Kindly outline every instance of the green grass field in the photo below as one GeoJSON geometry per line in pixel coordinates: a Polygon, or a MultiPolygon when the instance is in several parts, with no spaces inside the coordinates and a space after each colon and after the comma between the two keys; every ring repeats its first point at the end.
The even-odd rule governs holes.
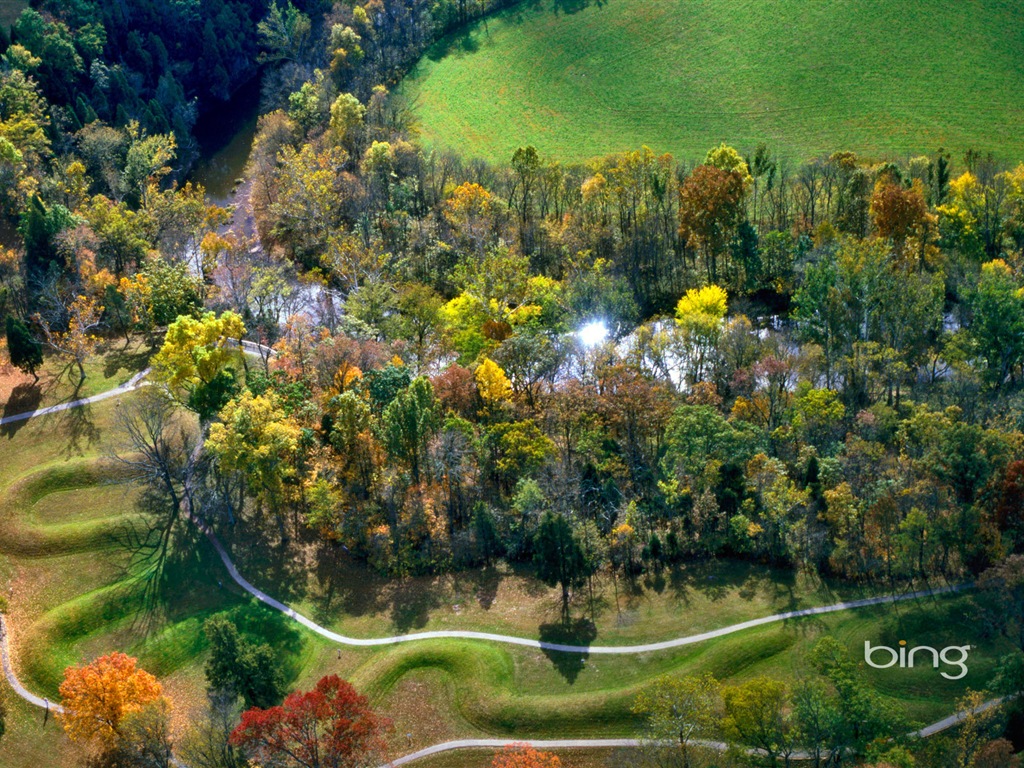
{"type": "Polygon", "coordinates": [[[547,156],[577,161],[646,145],[682,159],[696,159],[723,140],[747,152],[763,141],[782,156],[800,160],[843,149],[881,158],[933,152],[941,146],[960,154],[968,148],[991,152],[1012,161],[1024,160],[1024,91],[1019,86],[1024,74],[1024,6],[1007,0],[914,0],[836,0],[528,0],[442,42],[425,57],[401,88],[414,105],[425,143],[492,160],[508,160],[516,147],[532,143],[547,156]]]}
{"type": "MultiPolygon", "coordinates": [[[[211,614],[229,609],[250,630],[281,650],[290,685],[305,689],[326,672],[352,679],[394,723],[392,746],[394,756],[440,741],[477,736],[508,738],[605,737],[633,735],[637,724],[629,708],[638,690],[660,674],[710,672],[730,682],[764,673],[788,679],[805,672],[807,653],[820,636],[831,633],[858,655],[864,639],[891,644],[904,637],[938,646],[971,642],[979,645],[965,679],[951,683],[930,669],[869,673],[872,684],[913,718],[926,723],[948,714],[966,689],[984,687],[1006,642],[979,638],[967,617],[969,596],[953,596],[790,621],[663,653],[621,657],[564,655],[474,641],[434,641],[373,649],[337,648],[244,595],[230,580],[208,542],[188,527],[181,531],[163,582],[153,591],[140,590],[133,543],[147,526],[132,488],[110,483],[118,471],[107,455],[118,445],[114,399],[85,408],[32,420],[15,433],[0,436],[0,591],[7,599],[17,671],[29,689],[54,699],[65,666],[123,649],[160,677],[175,703],[175,724],[184,728],[203,703],[206,644],[201,622],[211,614]]],[[[500,573],[496,583],[477,575],[386,584],[349,565],[334,576],[366,587],[324,602],[322,584],[283,575],[276,585],[259,560],[239,558],[240,569],[273,593],[317,614],[320,621],[365,635],[429,627],[475,627],[536,635],[538,622],[557,616],[557,599],[524,574],[500,573]]],[[[662,638],[798,605],[829,601],[846,593],[817,582],[750,566],[724,564],[683,573],[681,581],[620,587],[621,614],[614,609],[611,583],[598,585],[605,606],[597,613],[598,643],[662,638]]],[[[75,764],[74,753],[57,724],[7,691],[8,732],[0,741],[0,765],[10,768],[75,764]]],[[[462,768],[490,763],[485,752],[439,755],[424,768],[462,768]]],[[[600,753],[567,753],[565,766],[587,768],[603,762],[600,753]]],[[[294,558],[293,570],[303,571],[302,558],[294,558]]],[[[235,540],[238,555],[247,542],[235,540]]]]}

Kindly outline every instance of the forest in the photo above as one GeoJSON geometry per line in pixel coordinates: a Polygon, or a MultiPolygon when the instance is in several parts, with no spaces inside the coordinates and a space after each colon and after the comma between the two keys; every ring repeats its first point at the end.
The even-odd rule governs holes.
{"type": "MultiPolygon", "coordinates": [[[[366,3],[42,0],[21,15],[0,44],[0,316],[6,363],[25,374],[24,396],[53,365],[76,396],[94,375],[90,364],[107,345],[142,345],[151,383],[116,414],[123,445],[108,458],[142,490],[141,510],[154,537],[138,579],[144,590],[162,589],[193,552],[195,520],[253,563],[283,552],[312,574],[346,558],[370,578],[395,581],[506,568],[532,575],[556,594],[563,640],[594,640],[596,579],[636,585],[693,564],[739,563],[889,595],[939,585],[978,584],[965,611],[1001,652],[993,691],[1016,694],[1024,685],[1024,161],[966,148],[928,148],[907,157],[867,157],[843,149],[797,162],[778,156],[770,144],[710,146],[701,158],[679,158],[644,147],[575,164],[522,145],[504,162],[491,163],[421,144],[414,107],[397,92],[398,82],[433,42],[495,9],[488,3],[370,0],[366,3]],[[262,80],[261,114],[247,165],[230,207],[214,204],[188,174],[200,151],[193,134],[197,118],[257,76],[262,80]]],[[[962,691],[971,731],[932,746],[899,741],[914,719],[872,691],[835,639],[814,644],[812,678],[788,685],[762,677],[725,684],[708,675],[661,679],[630,703],[631,721],[683,747],[643,758],[653,765],[710,765],[696,741],[719,736],[734,746],[727,760],[784,763],[813,740],[815,765],[849,764],[848,749],[875,765],[990,767],[1018,764],[974,693],[962,691]],[[771,708],[773,731],[757,719],[771,708]]],[[[384,750],[385,724],[348,682],[331,675],[289,697],[277,651],[220,614],[202,624],[213,719],[190,745],[189,766],[367,765],[384,750]],[[288,762],[285,734],[313,710],[336,729],[322,738],[340,762],[288,762]],[[342,717],[361,722],[357,737],[336,730],[342,717]]],[[[90,746],[90,765],[170,765],[170,747],[160,681],[116,652],[69,672],[60,688],[68,736],[90,746]],[[88,688],[99,684],[130,691],[143,715],[97,727],[88,688]]],[[[501,766],[558,765],[524,748],[494,759],[501,766]]],[[[3,416],[24,411],[12,394],[3,416]]]]}

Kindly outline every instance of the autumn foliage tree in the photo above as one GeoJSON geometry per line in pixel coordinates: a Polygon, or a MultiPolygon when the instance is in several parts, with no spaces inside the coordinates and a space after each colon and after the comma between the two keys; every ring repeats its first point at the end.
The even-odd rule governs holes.
{"type": "Polygon", "coordinates": [[[115,651],[80,667],[68,667],[59,689],[65,711],[61,718],[66,732],[71,740],[102,753],[118,748],[120,742],[128,736],[127,723],[150,707],[166,708],[167,703],[162,694],[162,686],[153,675],[137,667],[137,659],[115,651]]]}
{"type": "Polygon", "coordinates": [[[690,747],[695,741],[712,735],[720,717],[718,701],[721,686],[710,674],[699,677],[662,677],[639,694],[633,708],[634,713],[646,717],[649,734],[653,739],[668,742],[677,742],[682,755],[683,765],[687,768],[691,765],[690,747]]]}
{"type": "Polygon", "coordinates": [[[443,211],[445,219],[464,239],[471,250],[482,255],[488,240],[488,229],[491,225],[497,205],[488,191],[478,184],[466,182],[455,188],[446,202],[443,211]]]}
{"type": "Polygon", "coordinates": [[[231,735],[231,743],[243,749],[256,764],[306,768],[352,768],[380,763],[384,747],[383,734],[390,723],[372,711],[367,698],[357,693],[352,685],[334,674],[321,679],[311,692],[295,692],[288,696],[282,705],[267,709],[253,708],[243,712],[240,723],[231,735]]]}
{"type": "Polygon", "coordinates": [[[691,289],[678,301],[676,315],[684,357],[688,362],[687,378],[692,385],[702,381],[710,373],[722,334],[723,323],[727,310],[728,297],[726,291],[717,285],[710,285],[697,289],[691,289]]]}
{"type": "MultiPolygon", "coordinates": [[[[938,218],[929,213],[922,184],[918,181],[910,189],[885,177],[876,184],[871,201],[870,210],[872,221],[880,237],[892,240],[896,258],[902,261],[908,240],[914,238],[923,246],[927,241],[928,232],[935,227],[938,218]]],[[[913,266],[923,266],[922,262],[913,266]]]]}
{"type": "Polygon", "coordinates": [[[99,340],[94,332],[100,324],[104,307],[98,304],[96,300],[88,296],[78,294],[65,309],[66,323],[63,330],[53,325],[41,315],[36,315],[35,319],[42,329],[47,343],[70,367],[77,366],[79,374],[79,385],[86,379],[84,363],[95,350],[99,340]]]}
{"type": "Polygon", "coordinates": [[[497,408],[502,403],[509,401],[512,396],[512,386],[503,369],[495,362],[485,357],[475,372],[475,378],[480,396],[488,408],[497,408]]]}
{"type": "Polygon", "coordinates": [[[207,418],[230,399],[234,379],[228,371],[228,364],[239,356],[236,348],[246,331],[241,318],[233,312],[227,311],[218,316],[213,313],[205,313],[202,317],[180,316],[169,326],[161,349],[153,360],[154,372],[182,402],[186,402],[203,417],[207,418]]]}
{"type": "Polygon", "coordinates": [[[239,473],[243,477],[250,492],[263,508],[279,511],[289,482],[295,473],[294,464],[301,433],[299,426],[287,416],[280,400],[273,392],[256,397],[246,389],[238,399],[229,401],[220,413],[220,422],[212,425],[205,447],[217,459],[223,471],[239,473]]]}
{"type": "Polygon", "coordinates": [[[500,752],[496,754],[492,763],[492,768],[560,768],[561,762],[557,755],[540,751],[526,744],[509,744],[500,752]]]}
{"type": "Polygon", "coordinates": [[[686,243],[702,252],[705,263],[706,276],[710,282],[717,282],[719,261],[743,213],[744,175],[738,170],[728,171],[709,165],[700,165],[679,187],[679,236],[686,243]]]}

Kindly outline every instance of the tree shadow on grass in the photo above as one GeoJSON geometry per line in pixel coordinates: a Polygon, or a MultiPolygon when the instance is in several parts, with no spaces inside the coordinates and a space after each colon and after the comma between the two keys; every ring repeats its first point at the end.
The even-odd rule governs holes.
{"type": "Polygon", "coordinates": [[[602,6],[606,0],[552,0],[521,0],[459,26],[436,42],[429,46],[424,55],[428,60],[436,62],[450,55],[462,55],[474,53],[489,41],[490,33],[489,25],[493,21],[499,21],[518,26],[525,22],[528,16],[540,10],[549,9],[555,13],[574,13],[592,4],[602,6]]]}
{"type": "Polygon", "coordinates": [[[214,565],[198,536],[198,531],[186,521],[175,518],[169,504],[160,494],[145,489],[139,499],[137,515],[125,520],[113,535],[115,546],[126,555],[121,568],[120,580],[124,586],[123,599],[133,607],[132,627],[147,634],[172,615],[188,615],[210,604],[210,598],[215,596],[217,582],[212,579],[214,565]]]}
{"type": "Polygon", "coordinates": [[[328,542],[319,542],[316,549],[314,570],[315,578],[309,592],[314,605],[314,619],[320,623],[329,625],[335,621],[339,614],[358,616],[381,613],[388,607],[384,598],[382,578],[359,563],[353,561],[346,548],[339,544],[328,542]]]}
{"type": "Polygon", "coordinates": [[[655,572],[646,574],[644,580],[644,586],[646,590],[650,590],[659,595],[663,593],[668,585],[663,568],[655,572]]]}
{"type": "MultiPolygon", "coordinates": [[[[551,588],[546,585],[536,577],[536,566],[531,562],[526,562],[518,561],[509,565],[513,574],[521,580],[520,587],[529,596],[535,598],[540,598],[549,597],[553,594],[551,588]]],[[[558,605],[561,606],[560,596],[557,600],[558,605]]]]}
{"type": "Polygon", "coordinates": [[[326,542],[317,549],[314,568],[315,583],[309,593],[314,605],[313,619],[320,623],[329,624],[336,611],[340,608],[348,592],[349,581],[341,577],[339,565],[339,547],[326,542]]]}
{"type": "Polygon", "coordinates": [[[113,378],[119,371],[124,370],[132,374],[140,372],[147,367],[151,353],[148,349],[134,348],[120,348],[110,352],[105,356],[103,373],[106,378],[113,378]]]}
{"type": "Polygon", "coordinates": [[[586,9],[592,5],[599,8],[603,7],[605,4],[604,0],[553,0],[553,7],[556,14],[564,14],[569,15],[574,14],[586,9]]]}
{"type": "Polygon", "coordinates": [[[443,606],[446,589],[438,580],[426,577],[386,578],[379,576],[363,563],[355,560],[342,547],[316,539],[314,534],[298,530],[287,543],[276,543],[267,526],[255,527],[240,524],[225,543],[240,573],[249,581],[280,601],[293,605],[304,600],[312,603],[312,617],[319,623],[330,626],[342,615],[359,616],[387,614],[395,632],[402,633],[426,626],[434,610],[443,606]]]}
{"type": "Polygon", "coordinates": [[[391,601],[390,620],[399,634],[424,627],[429,620],[431,612],[441,606],[442,602],[437,590],[429,587],[425,588],[423,583],[417,579],[404,579],[394,585],[391,601]]]}
{"type": "Polygon", "coordinates": [[[475,22],[460,30],[445,37],[430,46],[424,54],[425,58],[433,62],[437,62],[451,55],[462,55],[476,53],[480,47],[479,39],[481,23],[475,22]]]}
{"type": "Polygon", "coordinates": [[[485,610],[490,610],[497,596],[502,579],[500,572],[492,565],[488,565],[479,572],[477,581],[476,594],[477,603],[485,610]]]}
{"type": "Polygon", "coordinates": [[[694,594],[698,594],[710,602],[719,602],[727,597],[732,586],[737,586],[729,576],[723,577],[721,562],[717,560],[703,560],[676,564],[672,569],[669,580],[675,598],[688,605],[694,594]]]}
{"type": "Polygon", "coordinates": [[[78,456],[83,454],[86,449],[98,443],[102,433],[93,420],[92,406],[88,404],[84,404],[78,407],[70,408],[55,414],[57,431],[65,438],[62,450],[65,457],[78,456]]]}
{"type": "Polygon", "coordinates": [[[301,601],[309,595],[310,583],[307,558],[298,543],[294,539],[286,541],[271,531],[271,525],[261,526],[240,522],[221,532],[221,540],[239,571],[248,581],[277,599],[287,603],[301,601]]]}
{"type": "Polygon", "coordinates": [[[690,607],[692,596],[692,590],[690,580],[686,572],[683,567],[677,565],[671,568],[669,572],[669,583],[674,599],[686,607],[690,607]]]}
{"type": "MultiPolygon", "coordinates": [[[[562,645],[568,645],[589,647],[597,636],[597,629],[593,622],[586,618],[579,618],[563,622],[543,624],[539,627],[539,638],[541,642],[562,645]]],[[[558,671],[570,685],[574,683],[583,669],[589,656],[589,652],[570,652],[543,648],[543,652],[552,662],[558,671]]]]}
{"type": "Polygon", "coordinates": [[[280,600],[287,602],[296,602],[304,600],[309,594],[309,575],[305,558],[295,556],[291,547],[285,542],[279,541],[275,544],[265,548],[265,564],[259,575],[265,584],[269,585],[269,591],[280,600]]]}
{"type": "Polygon", "coordinates": [[[133,633],[146,638],[160,635],[168,626],[190,621],[198,622],[182,634],[173,634],[173,658],[190,659],[202,653],[207,647],[203,624],[212,615],[225,614],[251,641],[269,644],[276,654],[286,684],[290,686],[298,679],[303,638],[295,621],[246,593],[230,579],[217,553],[197,527],[183,519],[157,518],[149,511],[133,524],[126,522],[117,535],[117,545],[134,548],[123,570],[123,587],[119,590],[118,599],[131,606],[130,627],[133,633]]]}
{"type": "Polygon", "coordinates": [[[434,611],[450,604],[473,599],[486,611],[493,606],[505,573],[497,567],[491,566],[436,577],[420,576],[401,579],[381,576],[338,544],[317,541],[313,569],[314,576],[308,595],[314,606],[314,617],[319,623],[330,624],[341,614],[351,616],[388,615],[396,631],[401,632],[426,626],[434,611]]]}
{"type": "Polygon", "coordinates": [[[732,594],[744,601],[753,601],[760,595],[766,596],[771,604],[778,604],[781,611],[798,607],[799,597],[797,593],[797,572],[787,568],[774,568],[747,561],[727,560],[689,561],[674,566],[667,577],[674,599],[688,605],[697,594],[712,603],[725,600],[732,594]]]}
{"type": "Polygon", "coordinates": [[[542,11],[549,11],[555,15],[572,15],[591,7],[602,8],[608,0],[523,0],[508,5],[484,16],[461,25],[428,48],[425,54],[426,58],[436,62],[449,55],[463,55],[477,52],[484,43],[489,40],[489,23],[496,20],[517,26],[523,24],[528,17],[542,11]]]}
{"type": "Polygon", "coordinates": [[[483,610],[488,611],[492,608],[497,598],[501,584],[507,574],[493,564],[482,565],[455,571],[450,574],[448,578],[451,584],[451,599],[459,603],[472,601],[477,603],[483,610]]]}
{"type": "MultiPolygon", "coordinates": [[[[24,382],[14,387],[9,398],[4,406],[2,416],[7,417],[35,411],[39,408],[43,395],[43,390],[39,383],[24,382]]],[[[4,424],[0,429],[0,434],[6,437],[11,438],[23,427],[28,423],[29,419],[25,419],[4,424]]]]}

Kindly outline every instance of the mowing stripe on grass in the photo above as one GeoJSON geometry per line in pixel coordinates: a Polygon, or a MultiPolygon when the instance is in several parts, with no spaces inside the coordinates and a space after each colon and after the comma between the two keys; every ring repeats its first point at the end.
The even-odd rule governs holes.
{"type": "Polygon", "coordinates": [[[577,162],[646,146],[682,160],[697,160],[723,140],[750,154],[761,141],[783,158],[801,162],[844,149],[878,159],[903,158],[945,147],[957,155],[970,147],[1017,163],[1024,154],[1024,136],[1018,128],[1024,115],[1024,95],[1018,85],[1024,72],[1024,5],[1006,0],[826,2],[794,0],[534,0],[509,4],[433,46],[398,88],[412,107],[423,140],[429,147],[507,163],[518,146],[534,145],[547,159],[577,162]]]}

